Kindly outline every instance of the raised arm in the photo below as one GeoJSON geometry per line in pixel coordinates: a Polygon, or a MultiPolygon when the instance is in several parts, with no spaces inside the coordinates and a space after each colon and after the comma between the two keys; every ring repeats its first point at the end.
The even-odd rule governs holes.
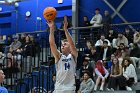
{"type": "Polygon", "coordinates": [[[55,25],[54,27],[54,23],[55,22],[51,21],[47,23],[49,24],[48,25],[50,28],[49,40],[51,51],[55,59],[55,63],[56,62],[60,59],[60,53],[57,49],[57,47],[55,43],[54,33],[55,25]]]}
{"type": "Polygon", "coordinates": [[[64,29],[66,37],[66,38],[68,41],[68,42],[70,45],[71,52],[74,58],[76,59],[78,55],[78,53],[74,43],[70,34],[68,31],[67,27],[68,25],[67,18],[64,18],[64,29]]]}

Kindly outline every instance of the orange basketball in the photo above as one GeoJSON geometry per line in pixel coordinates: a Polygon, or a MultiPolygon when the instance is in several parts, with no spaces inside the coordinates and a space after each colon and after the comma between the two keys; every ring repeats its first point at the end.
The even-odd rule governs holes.
{"type": "Polygon", "coordinates": [[[46,7],[44,10],[43,15],[45,19],[49,21],[53,21],[56,17],[57,12],[55,8],[53,7],[46,7]]]}

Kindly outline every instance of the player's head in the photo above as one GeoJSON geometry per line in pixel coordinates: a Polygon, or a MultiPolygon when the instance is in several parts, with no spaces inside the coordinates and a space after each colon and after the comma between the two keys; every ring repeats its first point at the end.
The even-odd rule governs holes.
{"type": "Polygon", "coordinates": [[[3,70],[0,69],[0,83],[2,83],[4,81],[5,77],[3,70]]]}
{"type": "Polygon", "coordinates": [[[63,54],[71,53],[70,52],[70,45],[66,39],[65,39],[61,41],[61,50],[63,54]]]}

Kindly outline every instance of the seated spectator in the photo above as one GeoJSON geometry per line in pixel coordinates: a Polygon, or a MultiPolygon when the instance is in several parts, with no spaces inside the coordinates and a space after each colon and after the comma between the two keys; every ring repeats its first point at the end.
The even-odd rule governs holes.
{"type": "Polygon", "coordinates": [[[89,56],[90,52],[91,53],[92,41],[91,40],[87,40],[86,42],[86,46],[84,50],[84,55],[89,56]]]}
{"type": "Polygon", "coordinates": [[[95,73],[97,74],[97,78],[95,88],[94,86],[94,91],[96,91],[101,80],[101,85],[99,90],[103,91],[104,85],[107,78],[109,74],[109,73],[103,65],[102,60],[98,60],[96,64],[95,73]]]}
{"type": "Polygon", "coordinates": [[[101,9],[97,8],[95,10],[95,17],[94,15],[90,22],[90,24],[91,24],[96,27],[99,26],[101,26],[102,18],[101,13],[100,15],[100,10],[101,9]]]}
{"type": "Polygon", "coordinates": [[[20,36],[19,40],[24,46],[26,36],[28,35],[24,33],[23,32],[20,36]]]}
{"type": "Polygon", "coordinates": [[[112,90],[113,91],[117,89],[117,84],[118,86],[117,80],[118,82],[118,77],[122,75],[122,67],[123,66],[119,65],[119,62],[117,58],[114,58],[112,63],[110,76],[109,79],[108,86],[107,90],[109,91],[112,90]]]}
{"type": "Polygon", "coordinates": [[[100,54],[96,52],[96,47],[92,47],[91,46],[90,51],[91,49],[89,57],[91,61],[97,62],[98,58],[99,59],[98,55],[100,54]]]}
{"type": "Polygon", "coordinates": [[[133,34],[135,34],[131,31],[130,31],[129,27],[126,27],[124,32],[124,36],[128,39],[128,44],[133,43],[133,34]]]}
{"type": "Polygon", "coordinates": [[[100,54],[99,60],[100,58],[100,60],[104,60],[109,61],[110,59],[111,53],[111,49],[108,45],[108,42],[107,41],[103,41],[103,47],[101,47],[100,54]]]}
{"type": "Polygon", "coordinates": [[[8,46],[12,43],[12,39],[11,36],[8,36],[6,42],[7,47],[8,46]]]}
{"type": "MultiPolygon", "coordinates": [[[[89,71],[91,73],[93,73],[93,69],[90,63],[89,64],[89,60],[85,58],[83,62],[83,64],[80,69],[80,77],[82,78],[84,72],[89,71]]],[[[91,78],[93,78],[92,75],[91,78]]]]}
{"type": "Polygon", "coordinates": [[[89,26],[91,25],[89,20],[87,16],[84,16],[83,19],[83,25],[84,27],[89,26]]]}
{"type": "Polygon", "coordinates": [[[136,73],[135,68],[133,65],[131,60],[129,59],[131,58],[124,58],[122,64],[123,71],[123,75],[119,77],[118,82],[121,90],[124,90],[125,89],[129,91],[133,91],[132,90],[130,86],[133,84],[136,84],[137,82],[137,77],[136,73]]]}
{"type": "Polygon", "coordinates": [[[134,35],[133,42],[137,44],[140,49],[140,32],[138,32],[136,31],[134,35]]]}
{"type": "Polygon", "coordinates": [[[33,58],[34,57],[35,57],[37,53],[39,55],[41,50],[39,42],[37,42],[33,36],[30,36],[31,43],[32,47],[31,46],[32,50],[32,54],[31,52],[33,58]]]}
{"type": "Polygon", "coordinates": [[[129,56],[129,49],[125,47],[124,43],[120,43],[120,46],[119,44],[118,48],[115,53],[114,53],[117,58],[125,58],[123,57],[129,56]]]}
{"type": "Polygon", "coordinates": [[[12,52],[10,53],[15,54],[17,51],[21,46],[22,45],[20,41],[18,41],[18,36],[16,36],[15,35],[14,40],[11,44],[10,46],[5,49],[5,53],[12,52]]]}
{"type": "Polygon", "coordinates": [[[140,58],[140,49],[136,43],[135,43],[133,44],[132,45],[129,49],[130,51],[130,57],[135,57],[140,58]]]}
{"type": "MultiPolygon", "coordinates": [[[[90,39],[92,38],[90,37],[91,33],[90,28],[86,29],[82,29],[79,31],[80,33],[81,38],[85,38],[90,39]]],[[[91,25],[87,16],[84,16],[83,18],[83,22],[82,26],[84,27],[88,26],[92,26],[91,25]]]]}
{"type": "Polygon", "coordinates": [[[112,19],[110,15],[108,10],[106,10],[105,9],[104,14],[102,21],[104,32],[104,34],[109,32],[109,31],[111,27],[112,19]]]}
{"type": "Polygon", "coordinates": [[[110,60],[107,62],[107,67],[110,72],[111,72],[111,68],[113,63],[113,59],[116,58],[114,54],[111,54],[110,60]]]}
{"type": "Polygon", "coordinates": [[[90,73],[88,72],[84,72],[83,76],[83,80],[80,85],[80,89],[79,89],[78,93],[93,93],[94,83],[92,79],[90,77],[90,73]]]}
{"type": "MultiPolygon", "coordinates": [[[[3,70],[0,69],[0,83],[1,85],[4,81],[5,77],[3,70]]],[[[8,93],[8,91],[5,87],[1,86],[0,87],[0,93],[8,93]]]]}
{"type": "Polygon", "coordinates": [[[100,37],[100,39],[95,43],[95,47],[102,47],[103,45],[103,41],[107,41],[108,42],[108,46],[111,46],[111,44],[109,40],[105,38],[105,35],[103,33],[100,37]]]}
{"type": "Polygon", "coordinates": [[[12,71],[12,73],[14,73],[19,72],[20,66],[16,61],[15,57],[10,53],[8,53],[6,58],[5,59],[6,62],[9,62],[6,64],[5,62],[6,68],[7,69],[8,69],[12,71]]]}
{"type": "Polygon", "coordinates": [[[121,33],[123,32],[119,32],[118,35],[118,39],[117,37],[115,44],[116,42],[116,47],[118,50],[118,46],[121,44],[119,43],[123,43],[127,48],[128,46],[128,39],[121,33]]]}
{"type": "Polygon", "coordinates": [[[0,36],[0,44],[2,44],[6,42],[3,40],[3,36],[0,36]]]}
{"type": "Polygon", "coordinates": [[[25,57],[33,55],[32,54],[32,50],[33,52],[32,48],[32,44],[30,38],[30,36],[26,36],[25,41],[24,45],[23,43],[21,50],[22,48],[22,52],[25,57]]]}
{"type": "Polygon", "coordinates": [[[109,31],[107,34],[106,40],[107,38],[110,42],[111,43],[113,42],[111,41],[115,38],[117,38],[117,33],[113,30],[112,29],[110,30],[109,31]]]}

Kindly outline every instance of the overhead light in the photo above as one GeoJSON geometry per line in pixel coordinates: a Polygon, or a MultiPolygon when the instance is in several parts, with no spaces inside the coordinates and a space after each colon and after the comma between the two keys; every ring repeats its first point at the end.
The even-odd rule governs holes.
{"type": "Polygon", "coordinates": [[[40,20],[38,21],[42,20],[41,17],[37,17],[37,20],[40,20]]]}
{"type": "Polygon", "coordinates": [[[17,2],[13,5],[16,7],[20,6],[19,5],[19,3],[17,2]]]}
{"type": "Polygon", "coordinates": [[[58,3],[61,4],[63,3],[63,0],[58,0],[58,3]]]}

